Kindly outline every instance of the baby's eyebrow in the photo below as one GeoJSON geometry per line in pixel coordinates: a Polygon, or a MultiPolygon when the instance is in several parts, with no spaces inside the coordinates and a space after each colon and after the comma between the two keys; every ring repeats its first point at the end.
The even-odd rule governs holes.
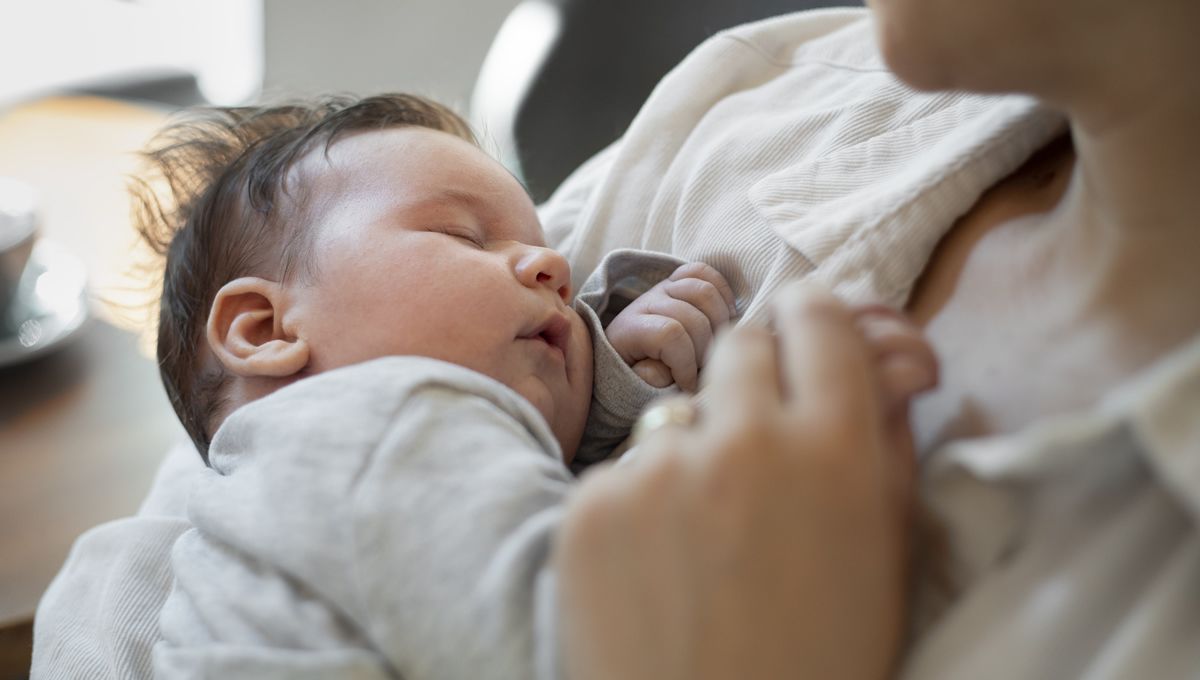
{"type": "MultiPolygon", "coordinates": [[[[492,220],[504,214],[507,209],[494,201],[488,199],[486,195],[467,189],[450,186],[436,188],[424,197],[402,205],[399,209],[404,211],[453,206],[465,209],[479,216],[485,221],[492,220]]],[[[541,234],[540,223],[537,230],[541,234]]]]}
{"type": "Polygon", "coordinates": [[[445,188],[439,191],[439,197],[444,200],[478,206],[485,205],[483,198],[474,193],[453,188],[445,188]]]}
{"type": "Polygon", "coordinates": [[[476,213],[487,212],[494,209],[484,197],[468,190],[447,187],[438,189],[418,197],[396,197],[400,199],[391,205],[390,210],[405,213],[433,209],[444,208],[450,206],[466,209],[476,213]]]}
{"type": "Polygon", "coordinates": [[[448,187],[440,189],[430,198],[419,202],[419,204],[437,204],[452,203],[472,209],[477,212],[493,210],[494,206],[482,196],[474,192],[448,187]]]}

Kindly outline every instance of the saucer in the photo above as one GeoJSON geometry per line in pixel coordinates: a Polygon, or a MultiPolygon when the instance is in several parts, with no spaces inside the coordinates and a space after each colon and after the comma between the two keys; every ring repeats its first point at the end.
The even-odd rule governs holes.
{"type": "Polygon", "coordinates": [[[85,268],[81,261],[45,239],[41,239],[35,245],[21,278],[16,295],[8,309],[0,313],[0,368],[30,360],[62,346],[80,330],[88,316],[88,306],[85,268]]]}

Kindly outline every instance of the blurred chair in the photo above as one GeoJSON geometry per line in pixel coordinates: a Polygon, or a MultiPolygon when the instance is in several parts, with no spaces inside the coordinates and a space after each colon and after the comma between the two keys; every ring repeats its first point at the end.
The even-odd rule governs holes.
{"type": "Polygon", "coordinates": [[[825,6],[864,4],[856,1],[804,0],[525,0],[509,14],[487,54],[471,101],[472,116],[486,139],[496,145],[505,164],[523,178],[537,202],[543,201],[574,168],[621,135],[656,83],[696,45],[723,28],[779,14],[825,6]]]}

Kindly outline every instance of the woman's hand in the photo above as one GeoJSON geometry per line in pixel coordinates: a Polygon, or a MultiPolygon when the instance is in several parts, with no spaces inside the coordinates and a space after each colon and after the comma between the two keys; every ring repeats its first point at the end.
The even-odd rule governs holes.
{"type": "Polygon", "coordinates": [[[638,464],[602,470],[586,477],[569,505],[556,555],[567,669],[573,679],[820,678],[882,678],[890,672],[902,637],[912,474],[911,445],[903,446],[908,430],[895,425],[909,395],[931,385],[937,372],[927,347],[917,348],[878,311],[855,314],[827,293],[798,284],[783,291],[774,305],[776,334],[748,327],[732,331],[720,340],[705,375],[708,398],[697,425],[657,430],[643,442],[638,464]]]}

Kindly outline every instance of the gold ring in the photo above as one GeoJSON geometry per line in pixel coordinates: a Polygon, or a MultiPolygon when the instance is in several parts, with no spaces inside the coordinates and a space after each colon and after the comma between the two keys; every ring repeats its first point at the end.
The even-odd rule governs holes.
{"type": "Polygon", "coordinates": [[[697,421],[697,410],[691,399],[686,397],[672,397],[659,401],[643,412],[636,422],[633,431],[634,442],[641,442],[653,432],[666,427],[689,427],[697,421]]]}

